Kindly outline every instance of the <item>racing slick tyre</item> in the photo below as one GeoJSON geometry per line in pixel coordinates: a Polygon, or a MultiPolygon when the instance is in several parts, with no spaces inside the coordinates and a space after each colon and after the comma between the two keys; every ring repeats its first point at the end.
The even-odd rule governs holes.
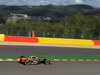
{"type": "Polygon", "coordinates": [[[27,59],[24,63],[24,65],[30,65],[30,63],[27,59]]]}
{"type": "Polygon", "coordinates": [[[49,63],[50,65],[50,60],[46,59],[44,59],[44,64],[48,65],[49,63]]]}

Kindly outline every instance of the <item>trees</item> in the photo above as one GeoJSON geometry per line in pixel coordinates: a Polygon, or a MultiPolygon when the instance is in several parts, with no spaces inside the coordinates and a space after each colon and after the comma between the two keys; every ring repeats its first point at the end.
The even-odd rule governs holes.
{"type": "Polygon", "coordinates": [[[27,31],[31,31],[32,29],[32,23],[30,21],[22,19],[18,20],[14,25],[14,28],[17,30],[27,31]]]}
{"type": "Polygon", "coordinates": [[[100,17],[98,16],[87,16],[79,14],[77,14],[71,17],[65,18],[61,18],[58,20],[57,21],[57,22],[50,21],[36,20],[22,19],[18,19],[16,23],[8,23],[1,25],[0,24],[0,29],[4,29],[8,30],[12,32],[13,31],[17,31],[15,32],[19,31],[23,31],[26,32],[34,30],[37,32],[45,32],[49,33],[47,32],[52,33],[59,33],[63,34],[76,36],[79,35],[78,37],[81,37],[81,35],[87,36],[87,35],[91,36],[89,35],[95,35],[99,36],[100,34],[100,17]]]}

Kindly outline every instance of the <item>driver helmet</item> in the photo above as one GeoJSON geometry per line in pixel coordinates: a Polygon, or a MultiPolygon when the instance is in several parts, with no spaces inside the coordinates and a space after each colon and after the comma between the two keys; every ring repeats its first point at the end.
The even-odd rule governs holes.
{"type": "Polygon", "coordinates": [[[36,59],[36,57],[34,56],[30,56],[31,59],[36,59]]]}

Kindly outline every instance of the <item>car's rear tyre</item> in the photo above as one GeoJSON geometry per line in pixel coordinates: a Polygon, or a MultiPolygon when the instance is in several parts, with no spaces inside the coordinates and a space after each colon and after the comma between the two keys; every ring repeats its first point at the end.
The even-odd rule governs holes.
{"type": "Polygon", "coordinates": [[[50,65],[50,60],[46,59],[44,59],[44,64],[48,65],[49,63],[50,65]]]}
{"type": "Polygon", "coordinates": [[[27,59],[24,63],[24,65],[30,65],[30,63],[27,59]]]}

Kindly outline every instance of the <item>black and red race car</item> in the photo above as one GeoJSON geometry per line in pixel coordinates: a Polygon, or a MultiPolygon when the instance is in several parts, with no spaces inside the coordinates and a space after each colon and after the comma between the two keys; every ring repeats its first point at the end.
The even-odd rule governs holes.
{"type": "Polygon", "coordinates": [[[42,63],[47,65],[52,64],[53,64],[52,60],[51,62],[50,59],[43,58],[39,58],[35,56],[25,57],[27,56],[21,56],[20,59],[20,63],[24,64],[25,65],[32,65],[41,64],[42,63]]]}

